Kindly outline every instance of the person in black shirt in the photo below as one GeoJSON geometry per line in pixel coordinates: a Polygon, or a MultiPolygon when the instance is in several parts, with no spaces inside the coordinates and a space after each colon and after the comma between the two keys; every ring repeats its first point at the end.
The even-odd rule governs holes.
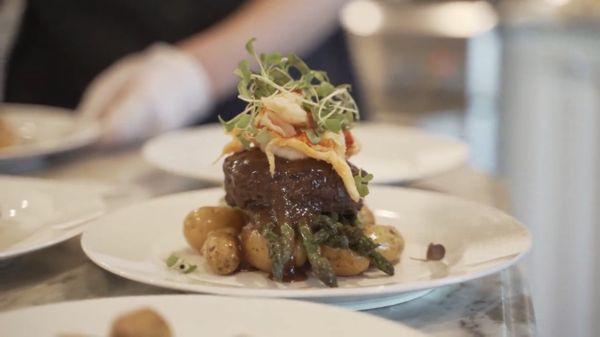
{"type": "MultiPolygon", "coordinates": [[[[236,81],[232,72],[240,60],[246,57],[243,46],[250,37],[257,37],[257,49],[268,51],[295,52],[305,53],[321,43],[334,32],[337,25],[337,14],[345,0],[305,0],[299,1],[277,0],[228,0],[210,1],[188,0],[52,0],[29,0],[18,37],[9,59],[5,97],[7,101],[53,105],[77,109],[82,116],[101,119],[104,129],[104,143],[120,143],[142,139],[164,131],[202,120],[214,120],[215,104],[231,96],[236,81]]],[[[317,62],[317,67],[327,63],[339,68],[335,63],[347,64],[347,56],[337,50],[328,54],[331,62],[317,62]]],[[[349,68],[343,67],[338,73],[343,73],[349,68]]],[[[339,80],[348,81],[343,74],[339,80]]]]}

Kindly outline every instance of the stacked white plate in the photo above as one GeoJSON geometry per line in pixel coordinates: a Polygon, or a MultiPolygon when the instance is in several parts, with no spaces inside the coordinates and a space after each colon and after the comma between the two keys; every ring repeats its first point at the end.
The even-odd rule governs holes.
{"type": "MultiPolygon", "coordinates": [[[[464,164],[468,158],[468,146],[462,142],[450,138],[428,134],[420,129],[381,124],[359,123],[353,131],[354,138],[361,144],[362,150],[349,161],[374,174],[374,183],[404,182],[432,176],[449,170],[464,164]]],[[[143,153],[147,161],[163,170],[179,175],[221,183],[224,178],[220,162],[215,162],[220,155],[224,145],[230,141],[231,137],[225,134],[221,125],[207,125],[196,128],[171,132],[151,140],[144,146],[143,153]]]]}
{"type": "Polygon", "coordinates": [[[100,127],[95,121],[79,119],[73,111],[55,107],[19,104],[0,104],[0,118],[14,136],[14,144],[0,148],[0,164],[12,163],[18,160],[29,159],[76,149],[90,144],[97,140],[100,134],[100,127]]]}
{"type": "Polygon", "coordinates": [[[17,337],[110,336],[111,326],[116,318],[124,313],[143,308],[149,308],[160,314],[169,325],[174,337],[196,337],[200,336],[221,337],[340,337],[363,337],[371,335],[395,337],[425,337],[425,335],[402,324],[389,321],[370,315],[343,310],[338,308],[310,303],[293,301],[217,297],[207,296],[180,295],[178,296],[145,296],[101,299],[56,304],[36,307],[0,314],[0,324],[3,336],[17,337]]]}
{"type": "Polygon", "coordinates": [[[101,215],[105,210],[105,203],[98,190],[84,186],[48,180],[0,175],[0,261],[50,246],[61,242],[80,234],[83,230],[85,223],[101,215]]]}

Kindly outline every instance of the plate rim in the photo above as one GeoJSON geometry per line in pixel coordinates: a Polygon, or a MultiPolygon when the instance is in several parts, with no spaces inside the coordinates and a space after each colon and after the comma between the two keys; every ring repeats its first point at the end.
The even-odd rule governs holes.
{"type": "MultiPolygon", "coordinates": [[[[470,273],[466,276],[457,275],[433,280],[422,281],[416,286],[412,283],[398,283],[347,288],[333,288],[285,289],[251,288],[210,284],[206,282],[198,283],[184,283],[139,275],[131,272],[120,270],[103,261],[101,257],[102,253],[94,252],[88,243],[90,230],[102,224],[100,223],[91,223],[84,232],[81,239],[81,247],[88,258],[102,268],[112,273],[133,281],[169,289],[199,293],[247,297],[308,299],[329,298],[346,298],[353,297],[358,298],[373,295],[395,294],[436,288],[472,280],[497,273],[519,262],[531,249],[533,239],[530,230],[513,217],[493,207],[472,201],[441,193],[393,186],[374,186],[371,190],[398,190],[406,192],[445,198],[485,209],[500,214],[520,227],[526,235],[527,247],[522,252],[491,267],[480,271],[470,273]]],[[[222,192],[222,187],[216,187],[173,194],[146,200],[141,203],[183,196],[189,194],[222,192]]],[[[139,204],[135,204],[122,208],[116,212],[124,211],[128,208],[139,204]]]]}
{"type": "MultiPolygon", "coordinates": [[[[150,306],[165,315],[165,310],[160,305],[166,301],[178,301],[195,302],[195,305],[204,305],[208,308],[211,304],[219,302],[225,302],[225,304],[238,304],[243,300],[245,305],[249,301],[257,304],[264,305],[265,300],[276,308],[282,306],[293,306],[299,310],[307,312],[316,308],[321,312],[328,311],[331,315],[342,313],[350,317],[362,317],[367,320],[377,323],[378,326],[386,325],[388,330],[404,330],[405,333],[410,332],[413,337],[424,337],[428,335],[423,332],[400,321],[390,320],[379,316],[353,310],[349,310],[339,307],[317,302],[280,298],[248,298],[216,295],[196,294],[152,294],[150,295],[133,295],[93,298],[47,303],[12,309],[0,313],[0,319],[17,315],[34,314],[40,310],[57,309],[59,311],[61,306],[67,306],[92,305],[99,302],[107,302],[107,304],[112,304],[111,302],[129,303],[133,306],[143,305],[150,306]]],[[[122,312],[116,311],[115,315],[122,312]]]]}
{"type": "MultiPolygon", "coordinates": [[[[56,154],[66,152],[84,147],[90,145],[100,138],[101,132],[100,124],[96,121],[92,120],[86,120],[85,124],[86,128],[77,128],[77,131],[48,144],[44,145],[39,145],[25,146],[20,151],[18,146],[14,149],[9,148],[0,151],[0,162],[4,162],[28,159],[56,154]]],[[[42,105],[38,104],[6,103],[1,103],[0,108],[4,108],[12,110],[22,110],[39,109],[48,110],[43,114],[66,117],[73,120],[75,112],[71,113],[70,111],[75,111],[63,107],[42,105]]],[[[14,111],[8,111],[2,113],[14,114],[14,111]]],[[[38,111],[33,113],[39,114],[38,111]]]]}
{"type": "MultiPolygon", "coordinates": [[[[211,131],[214,129],[219,129],[220,125],[217,123],[210,123],[192,127],[169,131],[154,137],[144,142],[141,151],[143,159],[151,165],[165,172],[183,177],[201,180],[214,183],[222,183],[221,177],[217,178],[211,174],[203,174],[201,171],[196,174],[189,173],[189,170],[169,167],[165,165],[159,160],[158,160],[152,155],[154,147],[165,139],[173,136],[180,135],[197,133],[200,131],[207,129],[211,131]]],[[[223,159],[218,157],[218,161],[215,161],[215,165],[223,159]]]]}
{"type": "MultiPolygon", "coordinates": [[[[81,234],[92,221],[96,220],[107,213],[108,209],[105,200],[99,193],[95,193],[93,189],[89,190],[95,194],[94,197],[101,203],[101,208],[79,219],[73,220],[78,224],[74,224],[65,229],[63,234],[42,243],[27,247],[23,247],[11,250],[5,251],[0,250],[0,261],[5,261],[30,253],[36,252],[41,250],[61,243],[81,234]]],[[[77,186],[67,182],[51,179],[5,175],[0,174],[0,180],[5,179],[9,179],[32,182],[40,182],[44,184],[60,185],[65,186],[77,186]]]]}
{"type": "MultiPolygon", "coordinates": [[[[374,181],[375,184],[404,183],[414,181],[420,179],[426,179],[457,168],[468,162],[469,154],[469,145],[464,141],[445,135],[432,133],[416,127],[396,125],[373,121],[360,122],[357,127],[374,127],[379,126],[401,130],[407,130],[411,132],[415,132],[428,137],[453,143],[457,146],[461,148],[461,155],[457,157],[454,163],[448,165],[444,168],[431,169],[424,173],[420,173],[416,172],[399,179],[387,178],[374,181]]],[[[204,130],[212,131],[221,128],[218,123],[209,123],[198,126],[170,131],[147,140],[142,147],[142,156],[146,162],[162,171],[183,177],[201,180],[214,183],[222,183],[222,178],[209,173],[205,173],[201,170],[192,173],[188,170],[165,165],[152,154],[154,147],[165,139],[176,136],[198,133],[204,130]]]]}

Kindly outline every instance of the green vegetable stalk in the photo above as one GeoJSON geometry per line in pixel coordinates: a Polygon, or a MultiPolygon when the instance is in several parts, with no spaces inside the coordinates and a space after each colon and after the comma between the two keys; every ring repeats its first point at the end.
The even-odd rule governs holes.
{"type": "Polygon", "coordinates": [[[284,273],[284,264],[282,247],[280,237],[273,231],[272,226],[265,226],[263,229],[262,234],[266,239],[269,252],[269,256],[271,260],[272,264],[272,271],[273,279],[277,281],[282,281],[284,273]]]}
{"type": "Polygon", "coordinates": [[[321,255],[320,246],[316,243],[313,235],[308,225],[302,224],[299,228],[300,234],[302,238],[304,246],[306,250],[309,262],[314,273],[323,283],[330,287],[337,287],[337,280],[329,261],[321,255]]]}

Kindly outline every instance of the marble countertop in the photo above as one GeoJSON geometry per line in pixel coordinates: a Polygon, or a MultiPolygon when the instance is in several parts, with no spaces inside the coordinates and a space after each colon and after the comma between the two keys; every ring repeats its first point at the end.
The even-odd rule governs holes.
{"type": "MultiPolygon", "coordinates": [[[[535,336],[535,319],[527,285],[518,266],[490,276],[461,284],[436,289],[425,296],[404,304],[366,311],[371,314],[403,323],[433,336],[453,337],[458,336],[489,337],[503,336],[535,336]]],[[[169,294],[178,292],[133,282],[104,271],[86,258],[82,251],[78,237],[53,247],[17,258],[0,266],[0,312],[33,305],[90,298],[151,294],[169,294]]],[[[128,194],[115,193],[109,201],[110,207],[116,208],[139,199],[209,186],[196,181],[173,176],[155,169],[143,161],[136,147],[115,152],[77,153],[59,157],[47,162],[27,164],[36,169],[27,173],[32,175],[63,180],[109,184],[128,194]]],[[[506,199],[501,188],[486,175],[466,167],[462,167],[443,175],[410,184],[411,187],[438,191],[455,195],[505,209],[506,199]]]]}

